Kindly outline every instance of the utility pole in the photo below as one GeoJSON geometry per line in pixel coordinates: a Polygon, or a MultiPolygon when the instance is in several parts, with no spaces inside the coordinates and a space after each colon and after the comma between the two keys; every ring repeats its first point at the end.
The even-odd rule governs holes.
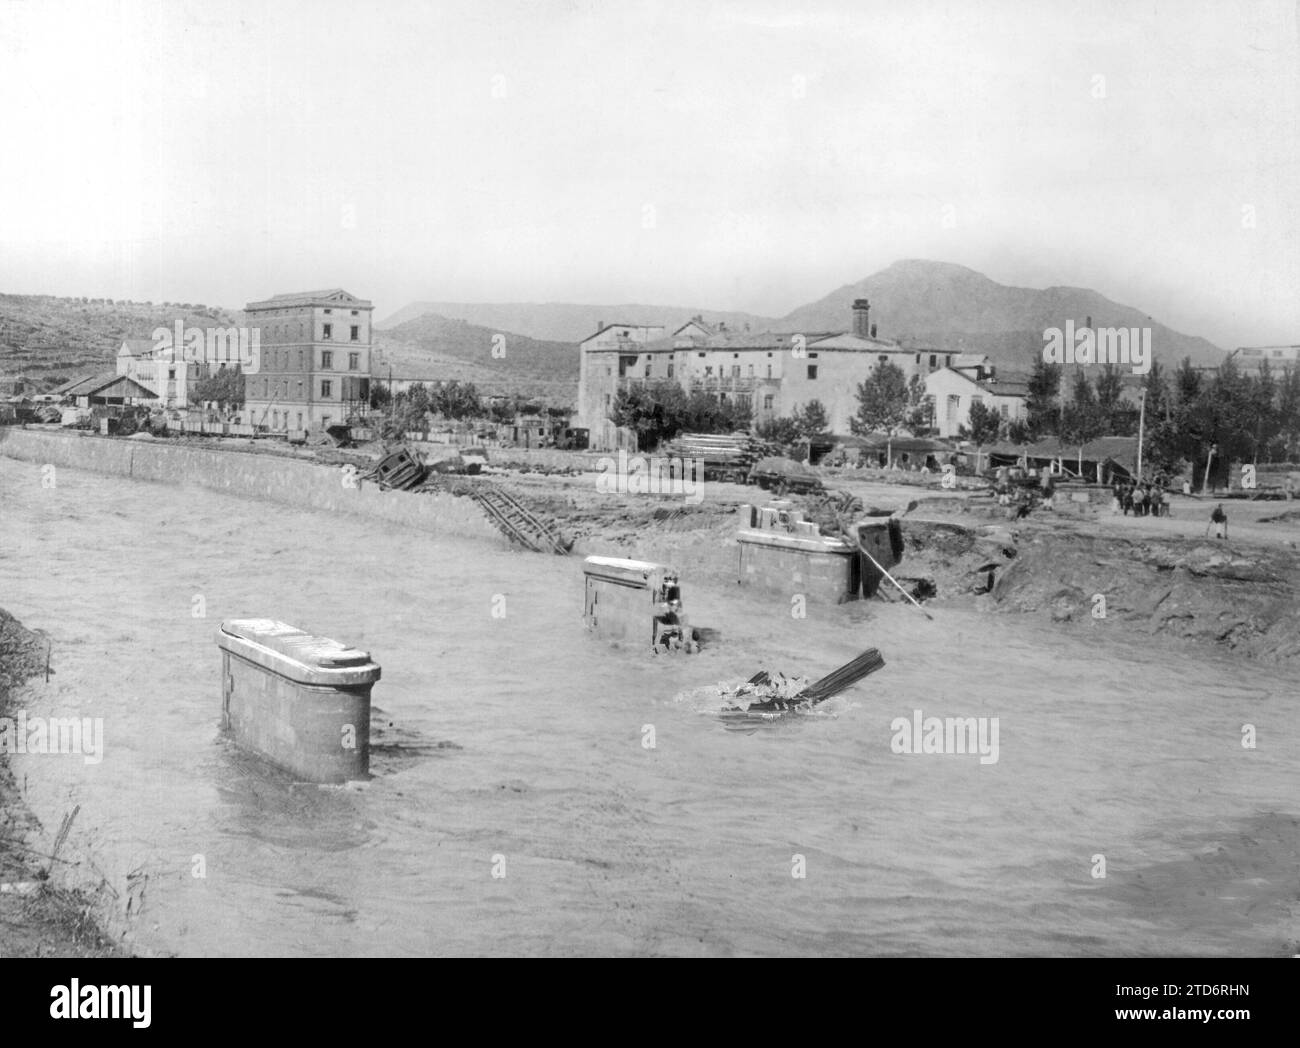
{"type": "Polygon", "coordinates": [[[1212,463],[1217,444],[1211,444],[1208,457],[1205,475],[1203,479],[1202,496],[1207,493],[1212,463]]]}
{"type": "Polygon", "coordinates": [[[1139,432],[1138,436],[1137,457],[1137,479],[1140,481],[1143,475],[1142,469],[1143,465],[1143,451],[1144,429],[1145,409],[1147,390],[1143,389],[1141,394],[1140,403],[1139,432]]]}

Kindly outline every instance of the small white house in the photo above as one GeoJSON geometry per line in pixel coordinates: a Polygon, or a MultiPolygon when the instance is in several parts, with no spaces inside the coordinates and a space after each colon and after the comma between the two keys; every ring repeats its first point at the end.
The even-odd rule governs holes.
{"type": "Polygon", "coordinates": [[[198,362],[188,360],[169,349],[158,350],[152,339],[135,338],[124,340],[116,357],[117,374],[128,378],[154,393],[164,407],[181,409],[187,405],[191,386],[207,374],[206,366],[198,362]]]}
{"type": "Polygon", "coordinates": [[[1021,377],[999,377],[992,365],[982,364],[958,370],[952,366],[930,373],[925,379],[927,393],[934,398],[936,427],[940,438],[956,437],[961,426],[969,426],[971,406],[979,400],[1008,423],[1026,418],[1027,382],[1021,377]]]}

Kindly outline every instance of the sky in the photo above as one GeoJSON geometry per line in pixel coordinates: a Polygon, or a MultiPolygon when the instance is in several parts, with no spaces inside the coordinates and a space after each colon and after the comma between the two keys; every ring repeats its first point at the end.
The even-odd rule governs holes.
{"type": "Polygon", "coordinates": [[[378,320],[414,300],[648,303],[780,315],[907,257],[960,263],[1008,285],[1082,285],[1222,346],[1300,342],[1300,55],[1296,3],[1138,0],[669,2],[232,0],[0,1],[0,291],[240,305],[281,292],[339,286],[374,301],[378,320]]]}

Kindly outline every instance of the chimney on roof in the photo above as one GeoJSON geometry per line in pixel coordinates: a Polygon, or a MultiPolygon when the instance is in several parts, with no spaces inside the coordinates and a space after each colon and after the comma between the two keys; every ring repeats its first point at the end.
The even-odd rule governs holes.
{"type": "Polygon", "coordinates": [[[869,321],[870,304],[867,298],[854,299],[852,306],[853,324],[853,333],[861,337],[868,338],[872,337],[869,321]]]}
{"type": "Polygon", "coordinates": [[[870,337],[874,339],[877,334],[877,326],[873,323],[870,328],[870,337]]]}
{"type": "Polygon", "coordinates": [[[597,325],[597,332],[602,331],[605,327],[605,322],[602,320],[598,320],[597,325]]]}

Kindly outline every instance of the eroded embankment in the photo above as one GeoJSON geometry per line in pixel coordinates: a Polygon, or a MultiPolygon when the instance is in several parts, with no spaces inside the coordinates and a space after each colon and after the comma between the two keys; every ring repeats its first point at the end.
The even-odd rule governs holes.
{"type": "Polygon", "coordinates": [[[1075,529],[1046,531],[1034,529],[1020,533],[1016,557],[999,573],[991,596],[998,609],[1045,614],[1058,623],[1088,617],[1124,625],[1126,631],[1238,652],[1273,663],[1300,657],[1300,568],[1294,553],[1279,549],[1247,548],[1178,539],[1130,539],[1092,535],[1075,529]]]}
{"type": "MultiPolygon", "coordinates": [[[[94,918],[94,903],[81,892],[62,886],[58,874],[50,875],[59,858],[44,855],[39,845],[41,827],[24,803],[8,765],[6,747],[0,745],[0,958],[49,956],[72,957],[118,956],[119,951],[109,942],[94,918]]],[[[47,642],[0,608],[0,719],[13,717],[10,698],[25,681],[46,672],[47,642]]]]}

